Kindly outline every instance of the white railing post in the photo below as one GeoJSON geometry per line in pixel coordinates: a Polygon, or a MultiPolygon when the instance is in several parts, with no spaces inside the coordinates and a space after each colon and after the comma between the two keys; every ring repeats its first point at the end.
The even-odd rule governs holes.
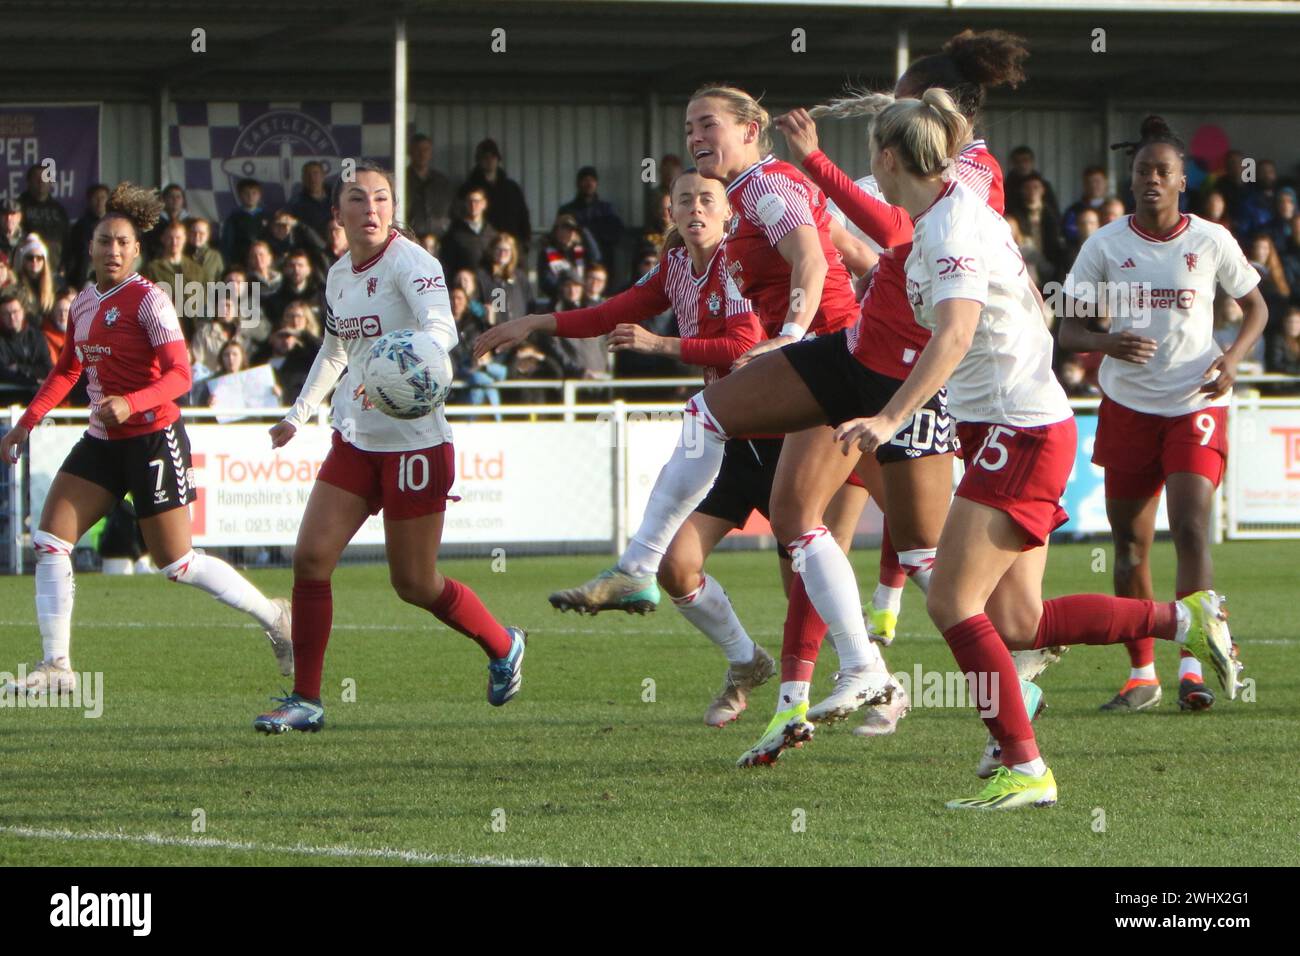
{"type": "MultiPolygon", "coordinates": [[[[10,566],[16,575],[24,572],[23,563],[24,550],[23,543],[23,506],[25,501],[23,475],[23,465],[21,461],[11,466],[8,502],[11,518],[11,532],[7,545],[10,551],[10,566]]],[[[11,405],[9,411],[9,430],[17,425],[23,412],[22,407],[11,405]]],[[[30,441],[28,452],[30,456],[30,441]]]]}
{"type": "Polygon", "coordinates": [[[615,400],[613,404],[613,436],[614,440],[613,457],[613,488],[615,513],[613,546],[615,555],[621,554],[626,548],[628,539],[627,476],[628,467],[627,456],[628,443],[627,438],[627,419],[626,406],[624,400],[615,400]]]}
{"type": "Polygon", "coordinates": [[[577,401],[577,391],[579,383],[577,380],[565,380],[562,387],[562,397],[563,403],[566,409],[563,420],[567,423],[572,423],[575,419],[575,408],[577,401]]]}

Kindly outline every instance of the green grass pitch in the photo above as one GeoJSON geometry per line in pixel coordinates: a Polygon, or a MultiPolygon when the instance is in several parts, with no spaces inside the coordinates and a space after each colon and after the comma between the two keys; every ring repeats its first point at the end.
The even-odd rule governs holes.
{"type": "MultiPolygon", "coordinates": [[[[1096,711],[1120,686],[1129,666],[1122,649],[1076,648],[1042,678],[1049,707],[1038,723],[1039,741],[1060,785],[1061,804],[1052,810],[991,814],[946,812],[943,801],[978,789],[973,771],[985,731],[970,709],[917,708],[892,737],[863,740],[831,727],[771,768],[736,769],[735,759],[756,740],[770,715],[776,684],[762,688],[744,718],[724,729],[706,728],[700,719],[725,670],[721,654],[668,606],[647,617],[561,615],[545,603],[549,590],[578,583],[602,566],[596,558],[510,558],[504,573],[493,573],[489,559],[446,562],[444,571],[474,586],[501,619],[531,631],[523,691],[499,711],[485,704],[485,659],[474,645],[394,598],[383,566],[346,567],[335,576],[335,631],[325,666],[326,731],[268,739],[251,730],[251,720],[283,686],[262,634],[201,593],[152,578],[79,577],[74,628],[74,668],[104,674],[103,714],[95,720],[69,709],[0,709],[0,751],[7,787],[0,823],[0,864],[198,864],[543,862],[569,864],[1293,865],[1300,862],[1300,786],[1296,758],[1300,711],[1295,605],[1299,542],[1250,543],[1217,546],[1218,588],[1227,595],[1255,700],[1219,703],[1208,715],[1177,712],[1174,649],[1157,648],[1166,701],[1154,713],[1116,717],[1096,711]],[[355,702],[342,702],[346,681],[355,681],[355,702]]],[[[752,635],[777,655],[783,608],[773,553],[719,554],[709,569],[727,588],[752,635]]],[[[909,587],[898,639],[886,655],[894,670],[953,670],[952,658],[909,587]]],[[[37,656],[31,577],[1,579],[0,670],[37,656]]],[[[1057,545],[1049,562],[1045,594],[1109,590],[1091,545],[1057,545]]],[[[290,573],[280,570],[251,574],[270,595],[288,593],[290,573]]],[[[1157,546],[1157,588],[1172,591],[1172,548],[1157,546]]],[[[865,594],[874,580],[875,552],[853,556],[865,594]]],[[[828,690],[836,657],[826,648],[812,697],[828,690]]]]}

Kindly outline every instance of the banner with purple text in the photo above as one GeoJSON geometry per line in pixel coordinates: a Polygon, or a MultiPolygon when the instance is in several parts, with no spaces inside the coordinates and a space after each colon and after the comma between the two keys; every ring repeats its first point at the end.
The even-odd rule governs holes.
{"type": "Polygon", "coordinates": [[[99,104],[72,104],[24,105],[0,104],[0,198],[16,202],[26,187],[27,170],[34,165],[46,165],[50,171],[52,196],[62,204],[72,222],[84,212],[86,189],[100,178],[100,131],[101,109],[99,104]]]}

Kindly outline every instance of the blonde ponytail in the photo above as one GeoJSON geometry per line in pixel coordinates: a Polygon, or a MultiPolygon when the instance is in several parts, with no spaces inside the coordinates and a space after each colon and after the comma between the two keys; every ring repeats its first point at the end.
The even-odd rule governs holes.
{"type": "Polygon", "coordinates": [[[970,136],[971,123],[961,112],[947,91],[936,88],[925,90],[919,99],[900,100],[882,110],[874,122],[871,134],[878,149],[894,148],[905,170],[915,175],[928,179],[940,176],[952,166],[958,153],[970,136]]]}
{"type": "Polygon", "coordinates": [[[812,118],[848,119],[860,116],[874,116],[895,102],[894,94],[886,92],[876,92],[848,87],[842,96],[810,108],[809,113],[812,118]]]}

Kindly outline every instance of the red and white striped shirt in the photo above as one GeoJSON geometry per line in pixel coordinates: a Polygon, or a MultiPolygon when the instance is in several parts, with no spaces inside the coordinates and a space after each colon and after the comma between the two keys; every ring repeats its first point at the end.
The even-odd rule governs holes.
{"type": "Polygon", "coordinates": [[[695,275],[688,249],[677,246],[666,253],[659,264],[628,289],[597,305],[556,314],[556,335],[568,338],[594,337],[611,332],[618,323],[639,323],[671,308],[675,315],[681,340],[681,358],[685,363],[703,366],[706,384],[726,375],[733,361],[763,338],[762,329],[749,301],[745,299],[725,272],[724,244],[720,244],[702,275],[695,275]]]}
{"type": "Polygon", "coordinates": [[[791,268],[776,247],[788,233],[802,225],[815,227],[828,267],[817,312],[805,331],[816,335],[831,332],[850,326],[859,314],[849,274],[830,237],[830,220],[823,191],[797,168],[769,155],[741,173],[727,187],[728,198],[736,214],[724,247],[728,272],[743,294],[752,300],[765,330],[772,337],[778,335],[789,313],[791,268]]]}
{"type": "Polygon", "coordinates": [[[161,430],[181,417],[174,400],[189,391],[192,382],[188,353],[175,308],[165,292],[136,273],[102,294],[93,283],[82,290],[72,304],[67,337],[58,361],[19,423],[28,429],[35,427],[48,411],[64,399],[84,371],[87,378],[87,393],[93,405],[110,396],[125,397],[133,414],[122,424],[107,429],[93,413],[89,421],[89,435],[103,439],[129,438],[161,430]]]}

